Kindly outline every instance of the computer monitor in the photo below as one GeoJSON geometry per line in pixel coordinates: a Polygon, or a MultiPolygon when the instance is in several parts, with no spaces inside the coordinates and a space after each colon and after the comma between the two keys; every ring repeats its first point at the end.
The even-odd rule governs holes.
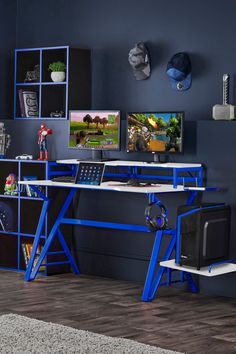
{"type": "Polygon", "coordinates": [[[69,113],[69,148],[72,148],[80,150],[92,150],[92,159],[98,160],[102,160],[102,151],[112,151],[120,149],[120,111],[114,110],[103,110],[99,111],[91,110],[71,110],[69,113]]]}
{"type": "Polygon", "coordinates": [[[157,161],[159,158],[159,154],[175,154],[183,152],[183,128],[184,112],[129,112],[127,115],[127,152],[147,152],[155,154],[157,161]]]}

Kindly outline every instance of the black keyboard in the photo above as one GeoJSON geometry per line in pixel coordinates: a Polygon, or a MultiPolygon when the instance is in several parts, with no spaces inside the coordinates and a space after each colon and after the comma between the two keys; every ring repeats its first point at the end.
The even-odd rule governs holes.
{"type": "Polygon", "coordinates": [[[70,183],[74,183],[75,181],[75,177],[71,176],[60,176],[52,178],[52,181],[57,182],[70,183]]]}
{"type": "Polygon", "coordinates": [[[89,162],[93,163],[94,161],[94,163],[99,162],[106,162],[117,161],[118,159],[107,158],[97,159],[88,158],[85,158],[81,159],[77,159],[78,162],[89,162]]]}

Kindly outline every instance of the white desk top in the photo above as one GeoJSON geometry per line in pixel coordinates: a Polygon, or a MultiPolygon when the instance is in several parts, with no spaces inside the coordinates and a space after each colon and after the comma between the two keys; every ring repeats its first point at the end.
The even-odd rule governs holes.
{"type": "MultiPolygon", "coordinates": [[[[106,166],[130,166],[145,167],[156,168],[154,167],[163,168],[197,168],[202,166],[199,162],[198,164],[188,163],[151,163],[139,161],[130,161],[124,160],[126,161],[117,160],[113,160],[115,161],[108,161],[104,162],[106,166]]],[[[57,160],[56,162],[60,164],[78,164],[81,162],[75,159],[69,159],[67,160],[57,160]]],[[[94,162],[93,160],[89,161],[89,160],[86,162],[94,162]]]]}
{"type": "Polygon", "coordinates": [[[150,186],[138,187],[129,186],[125,183],[114,181],[103,182],[100,186],[88,185],[60,182],[49,180],[33,180],[31,181],[19,181],[18,183],[22,185],[29,185],[42,186],[55,187],[72,188],[70,187],[81,189],[90,189],[97,190],[112,191],[123,192],[140,193],[144,194],[151,193],[160,193],[181,192],[185,191],[183,186],[178,186],[177,188],[173,188],[173,185],[169,184],[160,184],[156,185],[154,184],[150,186]]]}
{"type": "Polygon", "coordinates": [[[221,275],[232,272],[236,272],[236,264],[230,263],[225,263],[213,266],[210,273],[208,267],[203,267],[199,270],[193,267],[187,266],[180,266],[175,263],[175,259],[171,259],[173,260],[164,261],[160,262],[160,265],[169,268],[187,272],[210,277],[221,275]]]}

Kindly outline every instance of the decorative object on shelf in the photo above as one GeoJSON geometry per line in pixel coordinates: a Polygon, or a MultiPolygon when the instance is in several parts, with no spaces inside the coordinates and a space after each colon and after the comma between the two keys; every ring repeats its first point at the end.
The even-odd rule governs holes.
{"type": "Polygon", "coordinates": [[[50,117],[55,118],[60,118],[64,116],[64,112],[62,111],[55,111],[50,113],[50,117]]]}
{"type": "MultiPolygon", "coordinates": [[[[25,191],[27,196],[37,198],[38,196],[38,194],[28,185],[25,186],[25,191]]],[[[25,181],[36,180],[38,179],[37,176],[23,176],[23,180],[25,181]]]]}
{"type": "Polygon", "coordinates": [[[33,156],[31,155],[25,154],[21,154],[23,155],[19,155],[15,157],[15,159],[22,160],[32,160],[33,158],[33,156]]]}
{"type": "Polygon", "coordinates": [[[44,122],[42,125],[41,123],[40,129],[38,132],[38,141],[40,152],[40,156],[38,160],[48,160],[48,156],[47,141],[47,136],[52,134],[53,132],[51,128],[47,129],[46,125],[44,122]],[[43,156],[44,155],[46,156],[43,156]]]}
{"type": "Polygon", "coordinates": [[[135,76],[136,80],[144,80],[150,77],[151,74],[150,59],[149,53],[147,48],[143,42],[141,42],[136,44],[135,43],[135,47],[131,49],[128,56],[128,60],[132,68],[134,76],[135,76]]]}
{"type": "Polygon", "coordinates": [[[4,124],[3,122],[0,122],[0,159],[5,158],[6,154],[6,150],[10,147],[11,139],[10,135],[8,134],[6,134],[4,124]]]}
{"type": "Polygon", "coordinates": [[[39,82],[40,78],[40,65],[38,64],[36,65],[35,65],[33,70],[32,71],[28,71],[26,72],[26,76],[24,82],[39,82]]]}
{"type": "Polygon", "coordinates": [[[8,232],[13,230],[13,222],[14,218],[13,211],[10,205],[4,202],[0,201],[0,230],[4,232],[8,232]]]}
{"type": "Polygon", "coordinates": [[[16,195],[18,194],[17,179],[16,175],[13,173],[11,173],[7,176],[4,189],[4,194],[7,195],[16,195]]]}
{"type": "Polygon", "coordinates": [[[171,87],[175,90],[180,91],[184,91],[188,90],[191,86],[192,81],[191,66],[191,62],[189,56],[186,52],[181,52],[174,54],[168,62],[166,72],[170,79],[171,87]]]}
{"type": "Polygon", "coordinates": [[[26,118],[35,117],[39,117],[38,102],[37,92],[33,91],[24,91],[21,89],[18,90],[18,91],[21,115],[21,117],[28,117],[26,118]]]}
{"type": "Polygon", "coordinates": [[[232,120],[236,118],[236,106],[229,104],[229,93],[230,79],[230,75],[228,74],[224,74],[223,77],[223,104],[217,104],[213,106],[212,115],[213,119],[218,120],[232,120]]]}
{"type": "Polygon", "coordinates": [[[65,79],[65,75],[66,67],[65,63],[61,62],[62,61],[58,61],[50,64],[48,68],[51,72],[51,78],[53,82],[63,82],[65,79]]]}

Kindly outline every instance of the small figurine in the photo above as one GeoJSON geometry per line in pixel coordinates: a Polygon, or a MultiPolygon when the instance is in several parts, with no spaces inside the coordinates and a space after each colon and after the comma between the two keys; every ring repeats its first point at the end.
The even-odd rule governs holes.
{"type": "Polygon", "coordinates": [[[40,152],[40,157],[37,159],[40,160],[48,160],[47,140],[47,135],[51,135],[53,133],[52,130],[53,129],[47,129],[45,123],[43,123],[42,125],[41,123],[40,129],[38,132],[38,137],[39,135],[38,141],[40,152]],[[45,156],[43,159],[43,154],[45,154],[45,156]]]}
{"type": "Polygon", "coordinates": [[[17,183],[17,178],[15,174],[13,173],[11,173],[7,176],[4,189],[4,194],[7,195],[16,195],[18,194],[17,183]]]}
{"type": "Polygon", "coordinates": [[[6,134],[5,127],[3,122],[0,122],[0,159],[5,158],[6,152],[9,147],[11,142],[11,138],[9,134],[6,134]]]}
{"type": "Polygon", "coordinates": [[[55,111],[50,113],[50,117],[56,118],[60,118],[63,117],[64,113],[63,111],[56,111],[58,110],[55,111]]]}
{"type": "Polygon", "coordinates": [[[40,65],[38,64],[36,65],[35,65],[33,70],[32,71],[28,71],[26,72],[26,76],[24,82],[38,82],[40,79],[40,65]]]}

